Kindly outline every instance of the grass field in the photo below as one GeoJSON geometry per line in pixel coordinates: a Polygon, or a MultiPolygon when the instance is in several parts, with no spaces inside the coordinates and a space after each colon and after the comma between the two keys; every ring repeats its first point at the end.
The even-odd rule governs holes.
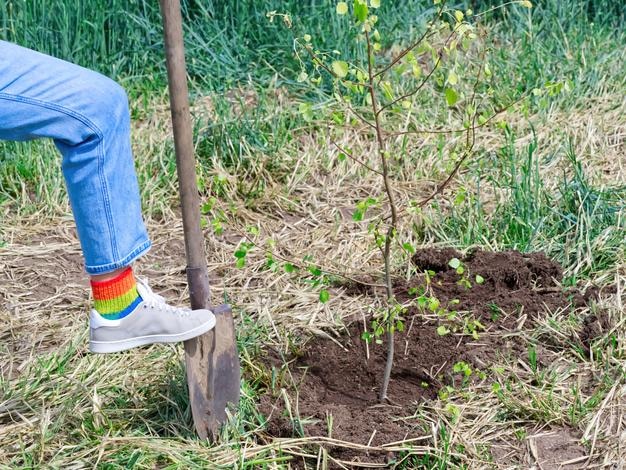
{"type": "MultiPolygon", "coordinates": [[[[484,20],[491,32],[489,61],[504,102],[549,81],[568,83],[569,90],[547,98],[530,95],[477,132],[475,151],[446,190],[404,225],[411,246],[542,252],[563,266],[562,288],[597,293],[587,307],[543,312],[531,323],[504,336],[519,344],[524,354],[490,357],[477,378],[420,403],[405,403],[398,415],[416,420],[414,441],[374,444],[297,432],[309,416],[299,416],[290,381],[275,378],[287,369],[272,368],[267,356],[284,358],[303,349],[311,337],[339,338],[348,323],[368,316],[383,300],[377,289],[354,289],[346,279],[372,283],[382,278],[380,256],[365,223],[355,223],[350,216],[356,203],[379,189],[378,176],[338,158],[323,116],[332,98],[330,88],[312,90],[296,79],[301,68],[294,54],[293,35],[313,34],[322,49],[360,55],[330,1],[188,1],[185,6],[187,53],[207,255],[214,297],[234,305],[243,375],[240,411],[224,430],[222,442],[213,446],[194,437],[180,346],[156,346],[104,357],[87,353],[89,293],[55,146],[49,141],[0,142],[0,468],[352,468],[347,449],[369,468],[624,468],[626,461],[626,38],[624,2],[604,0],[539,0],[530,11],[517,5],[488,14],[484,20]],[[310,257],[328,272],[329,302],[319,302],[319,286],[283,265],[310,257]],[[286,404],[294,435],[276,437],[267,421],[263,400],[286,404]],[[234,253],[248,239],[255,241],[243,267],[236,268],[234,253]],[[270,11],[290,14],[294,25],[289,31],[279,17],[269,20],[270,11]],[[312,120],[299,111],[301,103],[312,103],[318,114],[312,120]],[[393,450],[394,465],[370,457],[393,450]],[[581,337],[594,323],[587,350],[581,350],[581,337]],[[268,270],[268,251],[281,267],[268,270]],[[560,467],[550,455],[563,455],[560,467]]],[[[184,252],[157,2],[143,0],[78,2],[33,0],[0,3],[0,37],[93,68],[118,80],[128,89],[133,119],[133,142],[147,225],[155,246],[136,269],[172,302],[187,303],[184,252]]],[[[407,139],[407,153],[394,174],[401,203],[425,196],[449,173],[453,160],[446,152],[462,137],[431,134],[407,139]]],[[[383,50],[416,37],[431,10],[432,1],[382,1],[381,28],[393,30],[383,50]]],[[[370,136],[357,131],[344,134],[341,142],[370,163],[377,161],[370,136]]],[[[431,112],[415,118],[435,120],[435,127],[458,124],[450,113],[431,112]]],[[[393,259],[394,275],[400,281],[414,274],[401,254],[393,259]]],[[[500,2],[475,0],[462,5],[481,12],[500,2]]],[[[420,107],[435,109],[427,94],[420,107]]]]}

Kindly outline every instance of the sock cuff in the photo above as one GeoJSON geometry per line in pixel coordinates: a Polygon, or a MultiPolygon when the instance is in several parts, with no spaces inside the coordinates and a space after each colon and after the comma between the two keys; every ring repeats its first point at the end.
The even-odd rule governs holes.
{"type": "Polygon", "coordinates": [[[132,268],[133,267],[129,266],[114,277],[110,279],[102,281],[98,281],[91,279],[90,283],[92,287],[104,287],[108,285],[112,284],[129,275],[132,275],[132,268]]]}
{"type": "Polygon", "coordinates": [[[95,301],[102,300],[112,300],[125,295],[132,289],[136,287],[136,282],[131,267],[129,267],[114,278],[104,281],[91,281],[91,285],[95,301]]]}

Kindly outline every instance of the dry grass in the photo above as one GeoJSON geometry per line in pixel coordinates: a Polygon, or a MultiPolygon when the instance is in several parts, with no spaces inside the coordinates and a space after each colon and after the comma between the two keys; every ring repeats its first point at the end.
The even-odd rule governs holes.
{"type": "MultiPolygon", "coordinates": [[[[403,450],[474,468],[622,468],[626,458],[626,311],[626,264],[620,259],[613,270],[599,273],[593,282],[614,288],[603,293],[598,309],[607,312],[609,329],[598,333],[593,357],[580,357],[564,339],[578,328],[564,312],[549,312],[536,329],[522,332],[523,340],[539,337],[548,344],[541,368],[544,379],[539,381],[525,359],[493,365],[491,376],[456,392],[447,400],[423,404],[416,412],[428,431],[416,441],[390,444],[381,449],[319,437],[271,440],[256,426],[242,426],[230,431],[231,441],[212,447],[193,438],[185,396],[180,347],[155,346],[104,358],[86,353],[88,286],[82,273],[80,252],[70,217],[13,219],[8,213],[1,231],[6,244],[0,253],[0,465],[49,466],[73,468],[124,465],[135,457],[138,467],[188,467],[199,466],[265,468],[306,465],[310,468],[351,468],[352,463],[337,461],[327,449],[343,446],[362,451],[403,450]],[[550,451],[541,445],[552,435],[558,435],[572,453],[583,452],[562,467],[550,462],[550,451]],[[503,386],[499,395],[492,390],[494,380],[503,386]]],[[[352,319],[368,315],[382,301],[374,295],[346,295],[341,282],[331,289],[331,300],[325,304],[318,302],[318,292],[297,275],[266,269],[266,252],[271,251],[275,259],[301,264],[304,254],[344,281],[354,278],[377,284],[381,272],[380,253],[372,245],[365,225],[351,221],[353,204],[379,187],[376,177],[352,165],[337,165],[327,135],[302,133],[284,153],[294,171],[280,181],[265,171],[263,159],[247,176],[267,178],[268,186],[263,196],[250,203],[239,195],[241,177],[235,170],[218,166],[203,176],[225,175],[225,193],[207,218],[223,210],[228,221],[221,236],[206,229],[206,250],[214,297],[234,303],[241,324],[248,318],[264,334],[259,341],[288,349],[293,334],[327,335],[352,319]],[[250,239],[256,244],[243,269],[235,270],[233,253],[239,243],[250,239]]],[[[594,112],[579,111],[543,117],[536,137],[544,155],[556,154],[568,135],[596,183],[603,185],[626,180],[626,105],[608,97],[596,101],[594,112]]],[[[178,304],[186,301],[182,226],[170,202],[159,195],[152,201],[149,181],[143,188],[149,208],[159,207],[160,216],[147,222],[155,246],[138,266],[139,275],[147,276],[156,290],[178,304]]],[[[166,165],[166,114],[161,110],[135,128],[135,148],[140,164],[166,165]]],[[[406,177],[396,187],[403,202],[427,195],[445,172],[445,164],[434,157],[406,165],[406,177]],[[416,170],[432,177],[415,182],[412,177],[416,170]]],[[[405,218],[404,224],[424,227],[428,219],[442,216],[450,191],[444,195],[440,209],[430,209],[421,217],[405,218]]],[[[485,130],[478,145],[487,150],[503,145],[500,132],[485,130]]],[[[366,138],[357,132],[347,137],[352,150],[371,156],[366,138]]],[[[559,160],[542,167],[548,181],[561,173],[559,160]]],[[[432,137],[415,138],[416,148],[430,148],[432,137]]],[[[518,145],[531,137],[520,123],[518,145]]],[[[254,400],[253,392],[246,390],[246,417],[254,400]]],[[[244,356],[244,367],[254,374],[254,360],[244,356]]],[[[205,101],[201,112],[211,113],[210,101],[205,101]]],[[[399,270],[397,276],[411,275],[399,270]]]]}

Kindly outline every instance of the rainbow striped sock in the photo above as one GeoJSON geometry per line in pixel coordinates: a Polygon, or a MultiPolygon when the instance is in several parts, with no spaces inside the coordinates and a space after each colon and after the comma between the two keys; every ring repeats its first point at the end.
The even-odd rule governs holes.
{"type": "Polygon", "coordinates": [[[112,279],[104,281],[91,281],[91,285],[93,293],[95,310],[103,317],[108,320],[121,319],[131,313],[142,300],[137,290],[136,283],[132,269],[133,268],[129,267],[112,279]]]}

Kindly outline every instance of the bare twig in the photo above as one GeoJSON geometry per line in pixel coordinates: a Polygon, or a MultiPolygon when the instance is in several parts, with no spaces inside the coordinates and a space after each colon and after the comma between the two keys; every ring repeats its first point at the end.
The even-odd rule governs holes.
{"type": "Polygon", "coordinates": [[[336,78],[342,81],[342,83],[347,83],[358,86],[370,87],[370,85],[366,83],[361,83],[351,80],[340,77],[320,59],[318,57],[311,49],[312,48],[308,45],[303,46],[307,52],[310,56],[314,64],[318,65],[321,67],[331,75],[336,78]]]}
{"type": "MultiPolygon", "coordinates": [[[[410,52],[420,45],[424,40],[428,35],[428,37],[433,36],[437,32],[431,32],[428,34],[431,29],[430,27],[426,29],[423,35],[408,47],[406,48],[395,58],[386,66],[379,71],[374,74],[374,78],[382,77],[383,75],[395,65],[410,52]]],[[[438,18],[441,16],[439,14],[438,18]]]]}
{"type": "MultiPolygon", "coordinates": [[[[437,58],[432,68],[419,85],[411,91],[404,94],[379,108],[379,113],[399,102],[409,97],[414,95],[420,91],[426,84],[437,69],[440,63],[443,56],[443,51],[439,50],[437,58]]],[[[454,28],[450,34],[444,42],[444,46],[447,45],[450,40],[456,32],[456,28],[454,28]]]]}
{"type": "MultiPolygon", "coordinates": [[[[466,129],[445,131],[445,133],[458,132],[466,132],[466,144],[464,152],[455,164],[452,170],[444,180],[436,186],[435,190],[429,195],[416,204],[417,207],[423,207],[431,201],[445,189],[455,177],[463,164],[472,152],[475,145],[475,130],[484,126],[491,121],[498,115],[504,112],[523,100],[529,95],[526,93],[519,98],[505,106],[497,110],[487,119],[483,123],[476,125],[477,110],[475,110],[472,119],[472,125],[466,129]]],[[[473,87],[470,102],[474,101],[482,72],[484,67],[485,59],[485,49],[481,53],[481,61],[473,87]]],[[[409,132],[399,132],[392,135],[403,135],[415,132],[410,130],[409,132]]]]}
{"type": "MultiPolygon", "coordinates": [[[[372,129],[375,129],[375,125],[367,119],[357,111],[354,108],[351,104],[344,100],[342,103],[343,104],[363,123],[372,129]]],[[[340,90],[339,89],[339,93],[342,99],[344,97],[340,90]]]]}
{"type": "Polygon", "coordinates": [[[498,116],[528,97],[528,93],[525,93],[519,98],[510,103],[509,104],[494,111],[493,114],[480,124],[471,126],[471,127],[460,129],[416,129],[404,131],[392,132],[388,132],[387,135],[392,136],[398,136],[416,134],[448,134],[465,132],[469,129],[474,131],[485,126],[498,116]]]}
{"type": "MultiPolygon", "coordinates": [[[[359,285],[362,285],[372,287],[384,287],[384,286],[360,280],[353,277],[349,274],[343,273],[317,264],[317,267],[324,273],[345,279],[359,285]]],[[[272,256],[280,259],[283,261],[291,264],[299,269],[305,269],[306,267],[299,262],[280,254],[270,250],[267,250],[272,256]]],[[[231,228],[236,232],[255,246],[257,246],[257,244],[250,236],[233,225],[231,228]]]]}
{"type": "Polygon", "coordinates": [[[363,161],[354,156],[348,151],[337,143],[335,141],[331,140],[331,142],[339,151],[343,153],[349,158],[363,166],[370,171],[374,173],[378,174],[382,176],[382,172],[372,167],[363,161]]]}

